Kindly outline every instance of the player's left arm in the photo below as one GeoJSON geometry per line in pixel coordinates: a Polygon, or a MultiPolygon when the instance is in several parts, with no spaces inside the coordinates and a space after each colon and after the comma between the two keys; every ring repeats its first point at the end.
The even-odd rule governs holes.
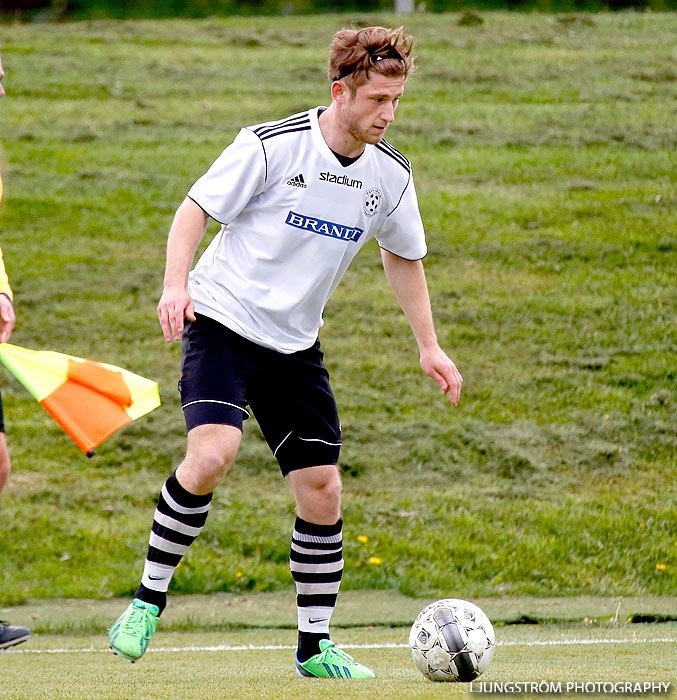
{"type": "Polygon", "coordinates": [[[418,260],[412,261],[398,256],[382,248],[381,253],[384,269],[389,283],[404,313],[416,339],[420,354],[420,363],[422,370],[436,381],[445,394],[449,394],[451,402],[455,407],[458,403],[463,380],[454,363],[440,347],[436,336],[427,284],[422,262],[418,260]]]}

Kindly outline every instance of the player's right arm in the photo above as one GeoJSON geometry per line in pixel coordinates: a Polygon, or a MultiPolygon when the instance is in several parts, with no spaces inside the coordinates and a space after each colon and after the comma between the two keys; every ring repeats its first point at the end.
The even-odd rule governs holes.
{"type": "Polygon", "coordinates": [[[188,291],[188,278],[197,249],[206,231],[209,217],[192,199],[186,198],[177,210],[168,236],[167,253],[163,292],[158,305],[158,314],[164,337],[167,342],[181,339],[185,320],[195,321],[193,303],[188,291]]]}
{"type": "MultiPolygon", "coordinates": [[[[12,293],[5,270],[2,254],[2,250],[0,248],[0,343],[8,342],[15,324],[16,318],[12,301],[12,293]]],[[[0,196],[2,191],[0,186],[0,196]]]]}
{"type": "Polygon", "coordinates": [[[178,209],[169,234],[164,289],[157,309],[164,336],[167,341],[181,339],[185,319],[195,320],[193,303],[188,291],[188,278],[197,248],[205,233],[210,217],[223,225],[233,221],[254,196],[262,192],[266,184],[268,169],[268,162],[261,139],[249,129],[244,128],[230,145],[225,149],[208,170],[191,188],[187,197],[178,209]]]}

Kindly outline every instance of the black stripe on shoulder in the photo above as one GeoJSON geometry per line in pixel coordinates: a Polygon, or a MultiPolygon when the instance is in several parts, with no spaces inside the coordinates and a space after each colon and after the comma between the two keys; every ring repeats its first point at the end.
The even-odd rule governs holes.
{"type": "Polygon", "coordinates": [[[285,129],[276,131],[259,137],[261,141],[278,136],[289,133],[310,130],[311,128],[309,122],[307,125],[291,126],[285,129]]]}
{"type": "Polygon", "coordinates": [[[382,140],[379,144],[376,144],[376,148],[383,152],[401,165],[407,172],[411,172],[411,165],[407,158],[405,157],[387,142],[382,140]]]}
{"type": "MultiPolygon", "coordinates": [[[[261,140],[261,137],[256,134],[259,138],[261,142],[262,151],[263,151],[265,167],[265,171],[264,180],[267,181],[268,175],[268,160],[266,152],[265,147],[261,140]]],[[[257,133],[248,127],[246,127],[248,131],[249,130],[253,132],[251,133],[257,133]]]]}
{"type": "Polygon", "coordinates": [[[277,125],[273,127],[267,126],[254,129],[254,133],[258,134],[256,136],[262,137],[275,132],[282,130],[291,126],[294,126],[302,124],[310,124],[310,120],[306,117],[304,118],[300,118],[288,121],[283,124],[277,125]]]}
{"type": "Polygon", "coordinates": [[[309,122],[309,114],[306,112],[294,115],[283,120],[275,122],[270,122],[259,126],[253,130],[258,136],[262,136],[272,131],[291,125],[304,122],[309,122]]]}
{"type": "Polygon", "coordinates": [[[383,139],[380,144],[391,150],[394,154],[398,156],[410,167],[411,167],[410,161],[397,149],[389,142],[387,140],[383,139]]]}

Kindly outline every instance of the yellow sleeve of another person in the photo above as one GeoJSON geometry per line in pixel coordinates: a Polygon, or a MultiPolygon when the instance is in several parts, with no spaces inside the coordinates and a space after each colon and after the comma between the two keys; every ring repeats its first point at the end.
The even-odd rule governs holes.
{"type": "MultiPolygon", "coordinates": [[[[0,247],[0,294],[5,294],[11,299],[13,299],[13,295],[5,269],[2,255],[2,251],[0,247]]],[[[0,176],[0,202],[2,198],[2,180],[0,176]]]]}

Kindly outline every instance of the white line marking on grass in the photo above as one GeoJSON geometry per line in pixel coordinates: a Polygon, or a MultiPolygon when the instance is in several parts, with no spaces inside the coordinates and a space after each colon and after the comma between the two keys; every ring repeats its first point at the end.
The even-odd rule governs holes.
{"type": "MultiPolygon", "coordinates": [[[[502,647],[525,646],[529,647],[548,646],[564,646],[630,643],[634,644],[653,643],[677,643],[677,638],[659,638],[647,639],[625,638],[602,638],[594,639],[542,640],[497,642],[497,646],[502,647]]],[[[190,645],[192,646],[158,647],[148,649],[147,653],[224,651],[222,652],[296,650],[296,645],[218,645],[204,646],[190,645]]],[[[110,649],[105,649],[89,647],[76,649],[59,648],[55,649],[9,649],[4,652],[10,654],[53,654],[76,653],[107,653],[110,649]]],[[[409,648],[407,643],[380,643],[378,644],[342,644],[340,648],[349,649],[376,649],[409,648]]]]}
{"type": "Polygon", "coordinates": [[[641,643],[672,643],[677,642],[677,638],[664,638],[638,639],[634,638],[621,638],[615,639],[611,638],[591,639],[548,640],[539,640],[520,642],[522,641],[502,642],[498,642],[496,646],[527,646],[531,647],[538,646],[564,646],[624,643],[630,643],[634,644],[641,643]]]}

